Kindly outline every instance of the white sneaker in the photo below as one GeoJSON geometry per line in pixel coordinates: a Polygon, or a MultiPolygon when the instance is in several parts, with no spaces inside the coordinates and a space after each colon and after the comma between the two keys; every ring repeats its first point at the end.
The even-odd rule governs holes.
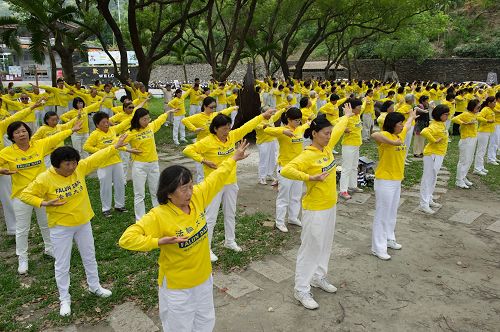
{"type": "Polygon", "coordinates": [[[262,185],[267,185],[267,183],[265,179],[260,179],[258,183],[262,185]]]}
{"type": "Polygon", "coordinates": [[[382,254],[379,254],[374,251],[372,251],[372,255],[373,255],[377,257],[382,260],[387,260],[391,259],[391,256],[386,253],[382,254]]]}
{"type": "Polygon", "coordinates": [[[335,293],[337,290],[337,288],[329,282],[326,278],[321,278],[323,279],[313,279],[310,284],[313,287],[319,288],[329,293],[335,293]]]}
{"type": "Polygon", "coordinates": [[[442,206],[442,204],[432,201],[430,201],[429,206],[433,208],[441,208],[442,206]]]}
{"type": "Polygon", "coordinates": [[[433,211],[429,206],[419,206],[418,210],[427,214],[430,214],[431,215],[435,213],[434,209],[433,211]]]}
{"type": "Polygon", "coordinates": [[[335,155],[338,155],[340,153],[338,151],[334,150],[331,152],[335,155]]]}
{"type": "Polygon", "coordinates": [[[18,266],[18,273],[21,274],[26,274],[28,271],[28,258],[26,258],[19,256],[18,261],[19,265],[18,266]]]}
{"type": "Polygon", "coordinates": [[[304,292],[294,291],[294,297],[306,308],[311,310],[319,308],[319,304],[313,299],[312,294],[308,292],[304,292]]]}
{"type": "Polygon", "coordinates": [[[218,259],[218,257],[214,254],[212,250],[210,250],[210,258],[211,262],[216,262],[218,259]]]}
{"type": "Polygon", "coordinates": [[[481,170],[483,173],[487,173],[490,171],[484,168],[481,170]]]}
{"type": "Polygon", "coordinates": [[[298,220],[289,220],[288,223],[289,224],[295,225],[301,227],[302,227],[302,225],[301,221],[297,219],[298,220]]]}
{"type": "Polygon", "coordinates": [[[66,317],[71,315],[71,303],[68,301],[64,301],[60,303],[60,316],[66,317]]]}
{"type": "Polygon", "coordinates": [[[474,174],[478,175],[483,176],[487,175],[487,173],[482,171],[483,170],[474,170],[473,173],[474,174]]]}
{"type": "Polygon", "coordinates": [[[455,186],[456,185],[459,188],[465,189],[469,189],[469,186],[467,185],[466,184],[463,180],[462,182],[456,182],[455,186]]]}
{"type": "Polygon", "coordinates": [[[106,298],[112,295],[112,293],[111,291],[100,286],[97,290],[91,290],[89,291],[99,297],[106,298]]]}
{"type": "Polygon", "coordinates": [[[500,165],[497,161],[487,161],[488,164],[495,165],[496,166],[500,165]]]}
{"type": "Polygon", "coordinates": [[[233,243],[226,243],[225,242],[224,247],[234,251],[236,252],[240,252],[242,251],[241,247],[238,246],[236,242],[231,242],[233,243]]]}
{"type": "Polygon", "coordinates": [[[471,186],[474,184],[466,178],[465,177],[464,182],[465,184],[470,187],[471,186]]]}
{"type": "Polygon", "coordinates": [[[348,192],[350,191],[352,193],[363,193],[364,191],[363,189],[356,187],[354,188],[348,188],[348,192]]]}
{"type": "Polygon", "coordinates": [[[279,224],[275,224],[276,228],[282,232],[287,233],[288,231],[287,227],[285,225],[279,224]]]}
{"type": "Polygon", "coordinates": [[[402,245],[398,243],[394,240],[387,240],[387,247],[395,250],[400,250],[402,247],[402,245]]]}

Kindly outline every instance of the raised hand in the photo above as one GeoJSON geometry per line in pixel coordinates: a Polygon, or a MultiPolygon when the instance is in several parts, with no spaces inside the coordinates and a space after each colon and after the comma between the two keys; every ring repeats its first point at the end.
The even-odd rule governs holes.
{"type": "Polygon", "coordinates": [[[55,199],[47,201],[43,201],[41,202],[41,206],[60,206],[66,204],[66,202],[61,200],[57,198],[58,199],[55,199]]]}
{"type": "Polygon", "coordinates": [[[262,113],[262,116],[265,118],[263,119],[269,120],[271,117],[276,111],[275,109],[271,109],[271,108],[266,111],[267,112],[262,113]]]}
{"type": "Polygon", "coordinates": [[[0,168],[0,174],[3,175],[11,175],[17,173],[17,171],[4,168],[0,168]]]}
{"type": "Polygon", "coordinates": [[[118,149],[128,144],[125,141],[128,135],[126,134],[122,134],[119,138],[117,142],[115,144],[115,148],[118,149]]]}
{"type": "Polygon", "coordinates": [[[204,161],[200,162],[210,168],[215,169],[217,169],[217,165],[214,162],[206,160],[202,160],[204,161]]]}
{"type": "Polygon", "coordinates": [[[309,177],[309,181],[324,181],[329,174],[328,172],[324,172],[316,175],[310,175],[309,177]]]}
{"type": "Polygon", "coordinates": [[[83,121],[81,120],[79,120],[75,122],[72,129],[73,132],[77,132],[82,129],[83,121]]]}
{"type": "Polygon", "coordinates": [[[234,156],[233,154],[233,159],[236,161],[242,160],[248,157],[250,155],[246,151],[250,144],[246,140],[242,140],[242,141],[239,145],[235,151],[234,156]]]}
{"type": "Polygon", "coordinates": [[[346,103],[343,108],[344,114],[345,116],[350,117],[354,115],[351,104],[350,103],[346,103]]]}

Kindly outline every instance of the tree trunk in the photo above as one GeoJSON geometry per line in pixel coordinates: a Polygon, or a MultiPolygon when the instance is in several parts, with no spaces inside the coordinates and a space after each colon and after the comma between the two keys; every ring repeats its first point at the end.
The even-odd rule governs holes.
{"type": "Polygon", "coordinates": [[[184,61],[182,63],[183,70],[185,81],[186,84],[188,81],[188,77],[186,67],[186,65],[184,61]]]}
{"type": "Polygon", "coordinates": [[[142,82],[145,86],[147,90],[149,86],[149,82],[151,74],[152,68],[152,63],[149,61],[145,61],[147,62],[139,63],[139,65],[138,72],[136,78],[137,81],[142,82]]]}
{"type": "Polygon", "coordinates": [[[59,55],[61,59],[61,64],[64,76],[65,81],[69,84],[71,85],[75,84],[76,78],[72,58],[72,51],[70,54],[68,49],[67,51],[69,52],[57,52],[59,55]]]}
{"type": "Polygon", "coordinates": [[[303,64],[301,64],[297,63],[296,65],[295,63],[295,68],[293,76],[293,78],[298,79],[302,79],[303,73],[303,64]]]}

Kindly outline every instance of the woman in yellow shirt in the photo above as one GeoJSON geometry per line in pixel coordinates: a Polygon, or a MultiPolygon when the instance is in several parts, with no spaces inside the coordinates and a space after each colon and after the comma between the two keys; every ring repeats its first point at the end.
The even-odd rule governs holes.
{"type": "Polygon", "coordinates": [[[499,151],[500,141],[500,91],[495,94],[496,104],[494,109],[495,115],[495,128],[491,138],[490,137],[490,142],[488,148],[488,158],[487,163],[497,166],[500,164],[500,160],[497,156],[499,151]]]}
{"type": "MultiPolygon", "coordinates": [[[[32,137],[32,141],[36,141],[53,135],[65,130],[71,129],[78,118],[76,117],[64,124],[59,124],[59,117],[55,111],[49,111],[45,113],[43,120],[44,125],[39,128],[32,137]]],[[[51,166],[50,161],[50,155],[46,155],[44,159],[45,165],[48,169],[51,166]]],[[[61,142],[57,147],[64,145],[64,142],[61,142]]]]}
{"type": "Polygon", "coordinates": [[[136,223],[129,226],[119,240],[119,245],[123,248],[136,251],[149,251],[160,248],[158,282],[159,311],[164,331],[212,331],[215,324],[215,314],[213,298],[213,288],[212,269],[209,253],[208,225],[205,216],[205,210],[212,200],[225,186],[227,175],[236,171],[236,162],[247,157],[245,153],[248,144],[243,142],[235,151],[231,157],[226,159],[198,185],[193,185],[192,174],[186,167],[175,165],[167,168],[161,173],[158,194],[160,205],[152,209],[136,223]]]}
{"type": "Polygon", "coordinates": [[[118,157],[118,149],[125,145],[123,136],[116,144],[100,151],[87,158],[80,160],[80,155],[74,148],[66,146],[57,148],[51,155],[51,161],[52,167],[39,175],[21,194],[20,198],[24,203],[37,208],[46,207],[51,241],[53,245],[55,261],[54,265],[55,277],[59,293],[60,307],[60,316],[67,316],[71,315],[71,297],[69,292],[70,278],[69,271],[73,240],[76,242],[85,271],[90,292],[100,297],[108,297],[112,295],[111,291],[104,288],[100,285],[94,246],[94,241],[90,221],[94,215],[90,202],[85,180],[85,176],[92,172],[108,159],[118,157]]]}
{"type": "Polygon", "coordinates": [[[387,253],[387,248],[401,249],[401,245],[397,243],[394,231],[396,223],[397,214],[400,198],[401,186],[401,182],[404,177],[404,169],[406,156],[408,147],[404,144],[405,138],[416,117],[416,112],[413,108],[408,111],[406,123],[403,124],[405,117],[403,114],[397,112],[389,113],[386,117],[383,127],[383,131],[373,133],[371,136],[378,145],[379,161],[375,173],[375,182],[374,186],[376,201],[376,208],[373,225],[372,234],[372,254],[383,260],[387,260],[391,258],[387,253]]]}
{"type": "MultiPolygon", "coordinates": [[[[231,119],[228,115],[220,114],[214,117],[210,125],[210,135],[199,141],[186,147],[183,152],[187,156],[204,165],[205,178],[225,160],[231,157],[234,153],[236,143],[253,130],[264,119],[270,119],[274,111],[271,109],[247,122],[241,127],[237,129],[231,130],[231,119]]],[[[206,210],[206,214],[208,227],[208,234],[210,246],[221,202],[223,206],[225,238],[224,247],[239,252],[243,250],[235,242],[235,219],[237,196],[239,188],[237,183],[236,168],[229,174],[227,174],[225,185],[214,198],[206,210]]],[[[218,258],[211,249],[210,254],[211,260],[215,262],[218,258]]]]}
{"type": "Polygon", "coordinates": [[[280,170],[303,151],[304,141],[303,133],[309,127],[309,123],[301,124],[303,113],[298,109],[293,107],[281,114],[282,127],[268,127],[263,130],[266,134],[277,137],[279,146],[278,163],[277,173],[278,179],[278,194],[276,200],[276,211],[275,224],[278,229],[283,232],[288,232],[285,222],[285,218],[288,212],[288,223],[293,225],[302,226],[299,216],[301,206],[300,199],[302,195],[302,189],[303,185],[301,181],[289,179],[284,177],[280,174],[280,170]]]}
{"type": "MultiPolygon", "coordinates": [[[[182,121],[183,125],[189,130],[194,132],[197,134],[196,141],[200,141],[202,139],[206,137],[210,134],[209,130],[210,124],[213,118],[219,114],[224,114],[229,116],[232,112],[238,110],[238,106],[230,107],[219,112],[215,112],[216,106],[216,100],[212,97],[206,96],[202,101],[201,111],[186,118],[183,118],[182,121]]],[[[203,167],[201,163],[196,163],[196,178],[195,182],[200,183],[203,179],[203,167]]]]}
{"type": "MultiPolygon", "coordinates": [[[[16,235],[16,219],[11,198],[12,190],[11,176],[7,172],[3,175],[0,174],[0,201],[2,205],[6,227],[7,235],[16,235]]],[[[18,121],[35,112],[39,105],[40,107],[46,99],[37,101],[37,102],[29,107],[17,112],[13,115],[10,115],[0,121],[0,150],[4,148],[3,138],[9,125],[14,122],[18,121]]],[[[0,96],[0,105],[3,99],[0,96]]]]}
{"type": "Polygon", "coordinates": [[[184,119],[186,113],[185,108],[185,98],[190,95],[188,93],[183,94],[181,89],[177,89],[174,94],[174,98],[168,103],[168,106],[173,109],[176,109],[176,111],[173,115],[173,140],[175,145],[180,145],[179,141],[185,143],[187,142],[185,138],[185,127],[183,123],[182,124],[182,119],[184,119]]]}
{"type": "MultiPolygon", "coordinates": [[[[119,154],[109,158],[101,164],[97,170],[97,174],[100,185],[100,195],[102,207],[102,212],[105,217],[111,217],[112,213],[111,209],[113,196],[112,193],[114,187],[115,211],[122,213],[127,211],[125,207],[125,185],[122,161],[119,154]]],[[[118,135],[122,134],[130,125],[130,120],[126,120],[115,126],[110,127],[109,114],[100,111],[94,114],[93,119],[96,129],[90,135],[83,147],[84,150],[91,154],[95,153],[112,145],[116,142],[118,135]]],[[[121,150],[130,153],[139,153],[140,151],[128,148],[121,148],[121,150]]]]}
{"type": "Polygon", "coordinates": [[[377,123],[380,130],[381,131],[383,130],[383,126],[386,116],[390,113],[394,112],[394,108],[395,104],[392,100],[387,100],[385,101],[384,101],[380,109],[380,114],[378,118],[377,119],[377,123]]]}
{"type": "Polygon", "coordinates": [[[153,207],[158,206],[158,201],[156,195],[158,186],[159,170],[158,157],[154,135],[166,121],[169,114],[177,110],[168,110],[152,122],[148,110],[144,108],[138,108],[132,117],[130,130],[128,133],[127,141],[133,149],[141,152],[132,155],[132,177],[134,192],[134,205],[135,217],[138,221],[145,213],[145,207],[144,203],[145,195],[145,185],[147,181],[153,207]]]}
{"type": "Polygon", "coordinates": [[[340,182],[340,191],[339,196],[346,200],[352,198],[349,192],[354,193],[360,193],[364,191],[360,188],[358,188],[358,175],[359,153],[360,146],[362,143],[362,135],[363,123],[360,118],[360,114],[363,102],[359,99],[348,99],[343,106],[350,105],[350,108],[352,108],[353,116],[349,117],[348,124],[345,130],[342,141],[342,168],[340,182]]]}
{"type": "Polygon", "coordinates": [[[301,245],[298,251],[295,278],[294,297],[307,309],[316,309],[319,305],[313,298],[310,290],[311,286],[320,288],[329,293],[335,293],[337,288],[327,280],[329,258],[331,253],[335,228],[337,195],[336,188],[336,164],[332,150],[336,143],[341,137],[348,125],[348,118],[353,115],[351,107],[347,104],[344,108],[344,115],[333,128],[331,123],[323,116],[317,118],[312,121],[309,128],[305,130],[304,137],[311,139],[313,143],[281,169],[282,177],[298,181],[303,181],[306,186],[306,193],[302,200],[303,208],[302,222],[301,245]]]}
{"type": "Polygon", "coordinates": [[[423,129],[420,134],[428,142],[424,148],[423,153],[423,172],[420,187],[420,204],[419,208],[423,213],[432,214],[436,212],[430,208],[440,208],[441,204],[434,202],[432,195],[435,189],[438,171],[440,170],[448,147],[448,132],[446,125],[450,114],[450,110],[448,106],[444,104],[440,104],[435,107],[432,112],[432,117],[434,121],[430,122],[429,126],[423,129]]]}
{"type": "MultiPolygon", "coordinates": [[[[80,130],[82,125],[81,121],[77,121],[71,130],[66,130],[52,136],[36,141],[31,141],[31,129],[23,122],[17,121],[10,124],[7,129],[8,137],[14,144],[0,151],[0,167],[7,167],[10,171],[6,174],[12,174],[12,194],[13,206],[16,219],[16,252],[19,261],[18,274],[25,274],[28,270],[28,239],[33,207],[26,204],[19,199],[21,192],[41,173],[46,169],[43,160],[46,155],[52,152],[57,145],[74,132],[80,130]]],[[[45,208],[34,208],[45,245],[45,253],[53,257],[53,252],[48,230],[47,225],[47,218],[45,208]]]]}
{"type": "Polygon", "coordinates": [[[452,122],[458,124],[460,127],[459,154],[459,160],[457,165],[456,186],[463,189],[468,189],[473,183],[467,179],[467,174],[472,164],[477,141],[477,114],[480,109],[480,102],[476,99],[471,99],[467,105],[467,110],[459,115],[452,118],[452,122]]]}
{"type": "Polygon", "coordinates": [[[491,144],[491,138],[493,135],[495,128],[495,110],[496,102],[495,97],[486,97],[481,106],[480,111],[477,115],[477,119],[479,123],[478,129],[477,140],[477,144],[474,163],[474,169],[473,174],[476,174],[484,176],[489,172],[484,166],[484,160],[487,150],[488,144],[491,144]]]}

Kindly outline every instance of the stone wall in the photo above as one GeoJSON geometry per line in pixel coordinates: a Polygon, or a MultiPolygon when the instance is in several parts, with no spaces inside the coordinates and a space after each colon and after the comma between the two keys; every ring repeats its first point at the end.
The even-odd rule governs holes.
{"type": "MultiPolygon", "coordinates": [[[[443,59],[429,59],[420,64],[412,59],[405,59],[397,61],[395,70],[400,81],[405,81],[410,82],[416,80],[426,80],[444,82],[454,81],[458,82],[465,81],[486,81],[489,72],[494,72],[500,75],[500,59],[490,58],[447,58],[443,59]]],[[[371,59],[356,60],[352,67],[352,78],[365,79],[384,79],[384,66],[381,60],[371,59]]]]}

